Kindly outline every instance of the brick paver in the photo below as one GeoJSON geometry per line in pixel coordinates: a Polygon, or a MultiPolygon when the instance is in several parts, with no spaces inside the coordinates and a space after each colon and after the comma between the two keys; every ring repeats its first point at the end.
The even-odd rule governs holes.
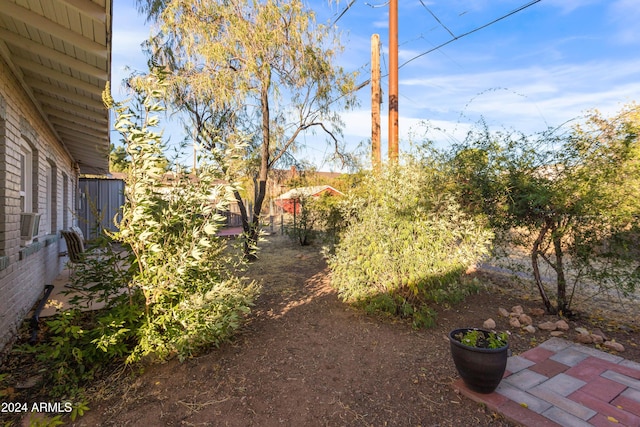
{"type": "Polygon", "coordinates": [[[509,357],[504,379],[493,394],[481,394],[470,391],[460,379],[452,385],[466,396],[477,402],[483,403],[492,410],[517,423],[526,426],[590,426],[617,425],[640,426],[640,363],[626,360],[621,357],[559,338],[552,338],[535,348],[517,356],[509,357]]]}
{"type": "Polygon", "coordinates": [[[543,375],[549,378],[564,372],[570,368],[568,366],[553,360],[546,360],[537,363],[528,368],[530,370],[543,375]]]}

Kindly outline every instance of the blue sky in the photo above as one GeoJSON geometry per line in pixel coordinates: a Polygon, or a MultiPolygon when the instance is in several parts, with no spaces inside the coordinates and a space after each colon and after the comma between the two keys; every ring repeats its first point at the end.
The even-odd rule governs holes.
{"type": "MultiPolygon", "coordinates": [[[[640,8],[635,0],[543,0],[517,13],[402,66],[399,73],[401,150],[408,149],[409,134],[424,135],[424,120],[443,131],[431,131],[428,135],[443,147],[455,140],[460,140],[481,117],[494,128],[508,128],[530,133],[557,126],[595,108],[606,114],[614,114],[624,104],[639,98],[640,90],[640,8]]],[[[399,0],[399,60],[402,64],[443,43],[482,26],[527,4],[528,0],[399,0]],[[429,11],[441,21],[442,26],[429,11]]],[[[339,63],[348,71],[360,70],[358,81],[368,80],[370,71],[370,38],[373,33],[381,34],[382,50],[382,76],[388,73],[388,10],[384,0],[380,2],[356,0],[337,22],[345,50],[339,63]]],[[[144,70],[146,61],[139,44],[149,36],[149,28],[136,10],[134,0],[114,0],[112,89],[118,98],[118,84],[129,73],[124,69],[144,70]]],[[[343,115],[345,123],[344,136],[348,147],[353,148],[370,137],[370,86],[359,91],[360,107],[343,115]]],[[[302,141],[306,147],[300,154],[324,171],[337,168],[321,159],[327,147],[316,138],[310,136],[302,141]]],[[[326,1],[315,0],[308,3],[316,11],[318,22],[334,21],[350,2],[344,0],[330,5],[326,1]]],[[[388,80],[383,77],[382,132],[383,156],[386,156],[388,80]]],[[[169,131],[174,142],[182,138],[176,127],[169,131]]]]}

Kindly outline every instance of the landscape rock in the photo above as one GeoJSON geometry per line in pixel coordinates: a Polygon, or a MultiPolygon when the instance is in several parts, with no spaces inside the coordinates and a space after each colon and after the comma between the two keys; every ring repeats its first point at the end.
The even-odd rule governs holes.
{"type": "Polygon", "coordinates": [[[557,327],[556,322],[549,321],[539,324],[538,327],[542,330],[549,331],[553,331],[557,329],[557,327]]]}
{"type": "Polygon", "coordinates": [[[524,313],[522,306],[518,305],[511,308],[511,312],[517,314],[515,315],[519,316],[524,313]]]}
{"type": "Polygon", "coordinates": [[[592,339],[591,335],[585,334],[578,334],[575,339],[576,342],[584,344],[589,344],[593,343],[593,339],[592,339]]]}
{"type": "Polygon", "coordinates": [[[592,334],[600,337],[605,341],[609,341],[608,337],[605,334],[601,329],[595,328],[592,332],[592,334]]]}
{"type": "Polygon", "coordinates": [[[492,330],[496,328],[496,323],[492,318],[488,318],[490,319],[485,320],[483,324],[483,328],[486,329],[492,330]]]}
{"type": "Polygon", "coordinates": [[[550,334],[553,337],[559,337],[564,335],[565,333],[562,331],[557,330],[555,331],[551,331],[550,334]]]}
{"type": "Polygon", "coordinates": [[[16,389],[27,389],[32,388],[40,383],[41,383],[42,379],[43,379],[42,375],[36,375],[28,378],[23,381],[17,383],[15,386],[16,389]]]}
{"type": "Polygon", "coordinates": [[[501,307],[501,308],[498,309],[498,312],[501,317],[509,317],[509,312],[505,309],[501,307]]]}
{"type": "Polygon", "coordinates": [[[526,332],[533,333],[537,332],[536,331],[536,328],[532,325],[528,325],[523,328],[526,332]]]}
{"type": "Polygon", "coordinates": [[[515,328],[519,328],[521,327],[521,323],[519,322],[518,318],[514,317],[511,317],[509,321],[511,327],[515,328]]]}
{"type": "Polygon", "coordinates": [[[540,308],[534,308],[529,311],[529,312],[532,316],[537,317],[543,316],[545,314],[545,310],[540,308]]]}
{"type": "Polygon", "coordinates": [[[606,348],[619,352],[624,352],[625,350],[624,346],[621,344],[614,341],[607,341],[602,345],[606,348]]]}
{"type": "Polygon", "coordinates": [[[558,330],[566,331],[569,330],[569,326],[567,322],[563,320],[560,320],[556,322],[556,326],[558,330]]]}
{"type": "Polygon", "coordinates": [[[531,317],[525,314],[521,314],[518,319],[522,325],[531,325],[533,322],[531,317]]]}
{"type": "Polygon", "coordinates": [[[594,334],[591,334],[590,337],[591,337],[594,344],[601,344],[605,341],[602,336],[594,334]]]}
{"type": "Polygon", "coordinates": [[[582,327],[578,327],[574,329],[576,330],[575,331],[579,333],[579,334],[588,335],[590,334],[588,330],[582,327]]]}

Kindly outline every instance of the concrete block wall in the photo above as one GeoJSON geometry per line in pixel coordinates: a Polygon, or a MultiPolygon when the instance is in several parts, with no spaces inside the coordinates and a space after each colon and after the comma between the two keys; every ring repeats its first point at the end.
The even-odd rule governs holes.
{"type": "Polygon", "coordinates": [[[52,132],[4,60],[0,56],[0,354],[8,348],[24,318],[42,296],[45,284],[50,284],[62,270],[66,258],[59,257],[59,230],[72,225],[78,182],[78,172],[71,157],[52,132]],[[20,156],[22,144],[28,144],[32,151],[32,190],[33,204],[28,209],[42,214],[37,241],[25,247],[21,247],[20,230],[20,156]]]}

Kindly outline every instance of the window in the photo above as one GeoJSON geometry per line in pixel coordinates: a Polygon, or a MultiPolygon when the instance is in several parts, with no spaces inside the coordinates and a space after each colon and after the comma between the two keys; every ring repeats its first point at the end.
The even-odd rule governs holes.
{"type": "Polygon", "coordinates": [[[69,225],[68,222],[68,218],[69,194],[69,180],[67,174],[63,172],[62,174],[63,198],[62,211],[63,225],[62,224],[63,229],[67,230],[69,225]]]}
{"type": "Polygon", "coordinates": [[[45,190],[46,204],[46,210],[43,216],[44,217],[45,234],[51,234],[57,232],[57,218],[58,220],[57,204],[58,196],[57,191],[58,187],[57,178],[57,168],[53,162],[50,160],[45,164],[46,174],[45,190]]]}
{"type": "Polygon", "coordinates": [[[20,208],[22,213],[33,212],[33,158],[31,149],[25,144],[21,147],[20,158],[20,208]]]}

